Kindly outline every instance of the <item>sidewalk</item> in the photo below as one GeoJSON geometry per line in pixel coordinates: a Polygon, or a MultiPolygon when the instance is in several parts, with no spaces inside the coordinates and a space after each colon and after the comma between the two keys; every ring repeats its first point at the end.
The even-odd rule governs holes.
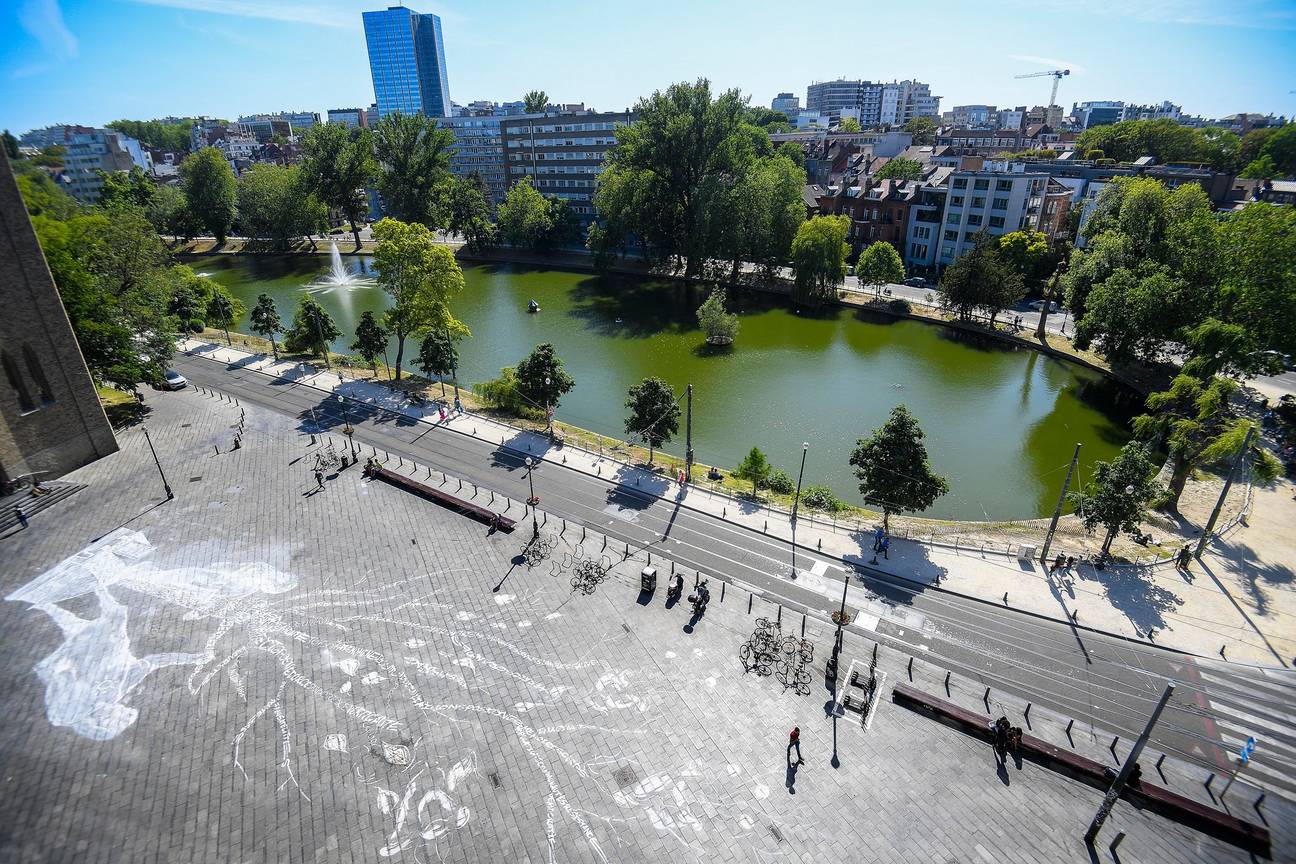
{"type": "MultiPolygon", "coordinates": [[[[486,441],[503,443],[555,464],[615,481],[646,494],[672,500],[682,497],[681,504],[761,534],[796,542],[799,547],[820,552],[867,573],[905,579],[917,591],[934,588],[1056,620],[1206,656],[1224,654],[1230,661],[1289,666],[1296,651],[1296,589],[1288,564],[1273,560],[1259,573],[1236,548],[1249,529],[1240,524],[1222,545],[1217,542],[1187,577],[1168,564],[1096,568],[1085,564],[1052,575],[1036,560],[1025,561],[994,551],[892,538],[889,559],[874,559],[871,534],[802,517],[796,526],[786,513],[693,486],[685,489],[666,477],[569,444],[555,449],[546,438],[479,415],[449,415],[443,425],[434,404],[419,408],[377,383],[339,378],[337,373],[192,339],[180,342],[180,350],[283,378],[314,389],[385,409],[486,441]],[[1258,590],[1257,577],[1283,596],[1277,600],[1258,590]]],[[[839,598],[841,569],[818,563],[794,577],[828,597],[839,598]]],[[[850,602],[869,609],[871,597],[858,585],[850,602]]]]}

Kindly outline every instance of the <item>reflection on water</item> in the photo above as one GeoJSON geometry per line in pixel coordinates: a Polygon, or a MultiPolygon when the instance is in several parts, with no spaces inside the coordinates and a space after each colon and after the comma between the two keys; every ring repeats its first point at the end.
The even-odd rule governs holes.
{"type": "MultiPolygon", "coordinates": [[[[884,421],[893,406],[902,402],[921,420],[935,467],[950,478],[951,491],[927,515],[972,519],[1032,518],[1050,512],[1075,442],[1083,443],[1081,474],[1089,477],[1092,461],[1110,458],[1128,437],[1128,420],[1139,404],[1097,373],[983,337],[908,320],[878,319],[837,308],[811,314],[770,295],[731,290],[728,302],[742,319],[736,344],[720,351],[706,346],[694,314],[708,292],[702,286],[505,265],[465,267],[465,288],[452,307],[475,335],[461,346],[460,377],[466,383],[482,381],[519,360],[539,341],[552,341],[578,383],[559,408],[560,419],[610,435],[623,436],[625,390],[648,375],[659,375],[678,389],[694,384],[694,445],[700,460],[733,466],[755,444],[778,466],[795,473],[803,440],[810,443],[806,482],[827,484],[848,500],[859,500],[847,459],[856,441],[884,421]],[[542,312],[528,315],[526,304],[535,297],[542,312]]],[[[250,307],[260,292],[269,293],[288,322],[306,285],[330,269],[326,258],[219,256],[194,261],[195,268],[208,271],[250,307]]],[[[346,353],[364,311],[382,312],[389,302],[377,287],[317,296],[344,332],[333,348],[346,353]]],[[[361,274],[373,275],[368,260],[351,258],[361,274]]],[[[664,449],[682,455],[682,438],[664,449]]]]}

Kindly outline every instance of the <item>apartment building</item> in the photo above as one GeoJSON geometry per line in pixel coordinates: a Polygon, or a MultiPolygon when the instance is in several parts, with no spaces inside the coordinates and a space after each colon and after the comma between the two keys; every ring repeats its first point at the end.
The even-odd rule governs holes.
{"type": "Polygon", "coordinates": [[[806,111],[816,114],[824,114],[834,121],[846,116],[856,116],[862,126],[889,125],[902,125],[915,117],[924,116],[938,118],[940,97],[931,95],[930,86],[915,80],[895,81],[887,83],[861,80],[838,79],[831,81],[813,82],[807,88],[806,111]],[[848,114],[852,109],[858,113],[848,114]]]}
{"type": "Polygon", "coordinates": [[[795,121],[800,112],[800,98],[790,92],[784,92],[777,95],[771,102],[771,109],[785,114],[791,123],[795,121]]]}
{"type": "Polygon", "coordinates": [[[949,176],[949,189],[940,228],[939,248],[934,261],[940,266],[947,266],[973,246],[978,233],[984,231],[992,237],[1038,226],[1044,205],[1044,199],[1049,180],[1047,174],[1026,173],[1023,165],[1001,161],[970,158],[964,160],[965,167],[957,169],[949,176]]]}
{"type": "Polygon", "coordinates": [[[502,201],[509,185],[505,164],[501,124],[507,118],[503,115],[487,114],[466,114],[461,116],[438,118],[437,124],[450,130],[454,137],[454,148],[450,154],[449,165],[450,171],[457,176],[467,177],[474,172],[479,173],[486,185],[488,199],[493,207],[502,201]]]}
{"type": "Polygon", "coordinates": [[[619,125],[633,122],[635,116],[629,112],[587,112],[581,113],[535,115],[499,118],[504,160],[506,188],[524,177],[530,177],[535,187],[545,195],[565,199],[583,223],[593,220],[595,214],[592,201],[605,154],[616,144],[615,131],[619,125]]]}
{"type": "Polygon", "coordinates": [[[327,122],[343,125],[349,128],[363,128],[368,126],[368,119],[366,109],[358,108],[346,108],[328,109],[327,114],[327,122]]]}
{"type": "Polygon", "coordinates": [[[68,191],[81,203],[92,204],[97,203],[103,183],[99,172],[109,173],[131,170],[134,166],[150,173],[152,164],[149,154],[136,140],[112,129],[84,129],[73,133],[66,146],[64,178],[68,185],[68,191]]]}

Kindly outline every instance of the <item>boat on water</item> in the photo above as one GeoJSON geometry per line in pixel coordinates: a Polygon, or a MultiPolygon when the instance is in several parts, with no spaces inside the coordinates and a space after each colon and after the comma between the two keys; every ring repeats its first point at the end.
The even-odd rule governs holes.
{"type": "Polygon", "coordinates": [[[540,306],[536,300],[531,299],[528,304],[528,313],[536,313],[540,311],[540,306]]]}

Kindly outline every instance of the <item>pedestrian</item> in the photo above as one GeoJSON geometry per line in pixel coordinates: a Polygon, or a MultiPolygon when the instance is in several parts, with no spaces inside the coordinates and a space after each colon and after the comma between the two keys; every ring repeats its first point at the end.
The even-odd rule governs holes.
{"type": "Polygon", "coordinates": [[[791,759],[792,748],[796,748],[797,758],[795,765],[801,765],[805,764],[801,753],[799,727],[794,726],[790,733],[789,742],[787,750],[787,756],[789,764],[792,764],[791,759]]]}
{"type": "Polygon", "coordinates": [[[1066,559],[1065,566],[1067,570],[1071,570],[1074,566],[1076,559],[1072,556],[1068,555],[1066,559]]]}
{"type": "Polygon", "coordinates": [[[338,377],[339,385],[342,385],[344,382],[343,374],[340,371],[337,373],[338,377]]]}
{"type": "Polygon", "coordinates": [[[873,549],[875,553],[880,550],[882,540],[884,533],[882,528],[878,526],[875,530],[873,549]]]}
{"type": "Polygon", "coordinates": [[[323,471],[317,467],[314,471],[314,476],[316,480],[318,489],[321,490],[324,488],[323,476],[323,471]]]}
{"type": "Polygon", "coordinates": [[[22,528],[27,530],[28,526],[28,518],[21,505],[15,505],[14,512],[22,528]]]}
{"type": "Polygon", "coordinates": [[[1192,556],[1189,546],[1183,546],[1176,557],[1176,561],[1175,566],[1177,570],[1188,572],[1192,556]]]}
{"type": "Polygon", "coordinates": [[[889,536],[884,536],[881,541],[880,550],[882,552],[885,559],[889,560],[889,548],[890,540],[889,536]]]}
{"type": "Polygon", "coordinates": [[[457,412],[461,414],[463,413],[463,408],[459,397],[457,395],[454,401],[456,413],[457,412]]]}

